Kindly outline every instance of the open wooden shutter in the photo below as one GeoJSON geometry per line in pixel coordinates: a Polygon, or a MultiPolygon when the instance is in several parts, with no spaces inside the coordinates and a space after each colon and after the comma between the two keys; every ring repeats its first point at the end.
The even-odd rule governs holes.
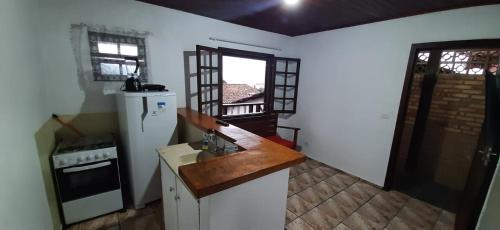
{"type": "Polygon", "coordinates": [[[275,67],[274,74],[273,83],[274,89],[272,105],[272,111],[279,113],[296,113],[297,100],[300,66],[300,59],[279,57],[275,57],[275,61],[274,66],[275,67]]]}
{"type": "Polygon", "coordinates": [[[222,96],[221,65],[221,58],[218,49],[214,48],[197,45],[196,47],[197,69],[197,81],[198,103],[198,111],[211,116],[219,116],[222,110],[221,101],[223,101],[218,99],[222,96]]]}

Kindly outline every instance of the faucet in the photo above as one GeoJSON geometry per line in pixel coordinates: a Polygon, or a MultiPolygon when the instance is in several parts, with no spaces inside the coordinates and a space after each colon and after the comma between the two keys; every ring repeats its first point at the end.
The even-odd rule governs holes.
{"type": "Polygon", "coordinates": [[[216,153],[218,150],[217,140],[218,138],[215,134],[215,132],[212,128],[207,135],[208,143],[208,151],[212,153],[216,153]]]}

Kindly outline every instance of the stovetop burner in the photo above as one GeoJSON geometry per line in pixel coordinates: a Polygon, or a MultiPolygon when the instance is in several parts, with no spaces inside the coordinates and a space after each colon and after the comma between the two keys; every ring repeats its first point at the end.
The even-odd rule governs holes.
{"type": "Polygon", "coordinates": [[[75,140],[66,140],[61,143],[56,154],[70,153],[75,152],[92,150],[97,149],[107,148],[115,146],[112,135],[108,134],[109,135],[98,135],[82,137],[75,140]]]}

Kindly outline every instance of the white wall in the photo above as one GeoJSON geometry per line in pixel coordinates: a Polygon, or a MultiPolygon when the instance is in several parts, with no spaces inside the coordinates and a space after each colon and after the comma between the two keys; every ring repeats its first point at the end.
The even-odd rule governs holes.
{"type": "Polygon", "coordinates": [[[297,54],[302,58],[299,90],[298,113],[288,121],[303,129],[299,140],[308,155],[379,185],[383,185],[385,177],[397,114],[411,43],[488,38],[500,38],[500,32],[497,28],[500,23],[500,5],[494,5],[441,12],[393,20],[297,37],[293,39],[297,54]]]}
{"type": "Polygon", "coordinates": [[[43,61],[44,70],[50,83],[47,88],[48,100],[48,108],[51,113],[67,114],[115,111],[114,96],[103,96],[102,88],[110,87],[108,83],[86,82],[84,86],[79,85],[76,70],[76,66],[70,40],[70,25],[74,23],[82,23],[110,26],[151,32],[148,43],[150,78],[153,83],[166,84],[168,88],[178,93],[178,107],[185,107],[184,80],[184,66],[183,51],[194,51],[197,44],[215,47],[219,46],[243,49],[269,53],[270,50],[213,42],[207,38],[215,37],[284,48],[284,52],[277,52],[278,55],[286,55],[287,37],[282,35],[257,30],[161,7],[130,0],[45,0],[43,5],[44,11],[43,22],[48,30],[41,38],[45,57],[43,61]]]}
{"type": "Polygon", "coordinates": [[[476,229],[497,229],[500,224],[500,218],[498,218],[500,211],[500,163],[499,161],[496,169],[494,177],[493,176],[492,182],[485,201],[485,205],[483,207],[476,229]]]}
{"type": "Polygon", "coordinates": [[[35,142],[34,135],[43,122],[47,119],[43,110],[43,104],[44,95],[42,89],[43,77],[40,73],[40,55],[36,40],[38,36],[38,25],[39,19],[38,10],[39,4],[38,0],[1,0],[0,5],[0,77],[1,81],[0,88],[0,183],[0,229],[27,230],[52,229],[52,223],[44,187],[42,180],[40,165],[35,142]]]}

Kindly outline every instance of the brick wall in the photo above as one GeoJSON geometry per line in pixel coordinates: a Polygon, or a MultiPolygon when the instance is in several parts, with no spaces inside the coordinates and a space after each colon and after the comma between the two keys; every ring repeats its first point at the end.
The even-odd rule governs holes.
{"type": "MultiPolygon", "coordinates": [[[[485,101],[484,92],[484,76],[477,75],[443,74],[439,74],[437,82],[433,94],[428,120],[442,127],[447,131],[477,136],[479,134],[484,118],[484,105],[485,101]]],[[[405,123],[414,124],[419,102],[421,90],[421,83],[423,79],[423,74],[415,74],[410,96],[406,119],[405,123]]]]}
{"type": "MultiPolygon", "coordinates": [[[[417,171],[420,176],[453,189],[460,190],[464,188],[469,170],[475,151],[480,131],[484,118],[484,76],[449,74],[440,74],[434,88],[429,115],[422,144],[417,171]]],[[[415,74],[411,90],[400,151],[398,158],[398,166],[402,167],[406,161],[410,142],[421,93],[421,83],[423,79],[423,74],[415,74]]]]}

